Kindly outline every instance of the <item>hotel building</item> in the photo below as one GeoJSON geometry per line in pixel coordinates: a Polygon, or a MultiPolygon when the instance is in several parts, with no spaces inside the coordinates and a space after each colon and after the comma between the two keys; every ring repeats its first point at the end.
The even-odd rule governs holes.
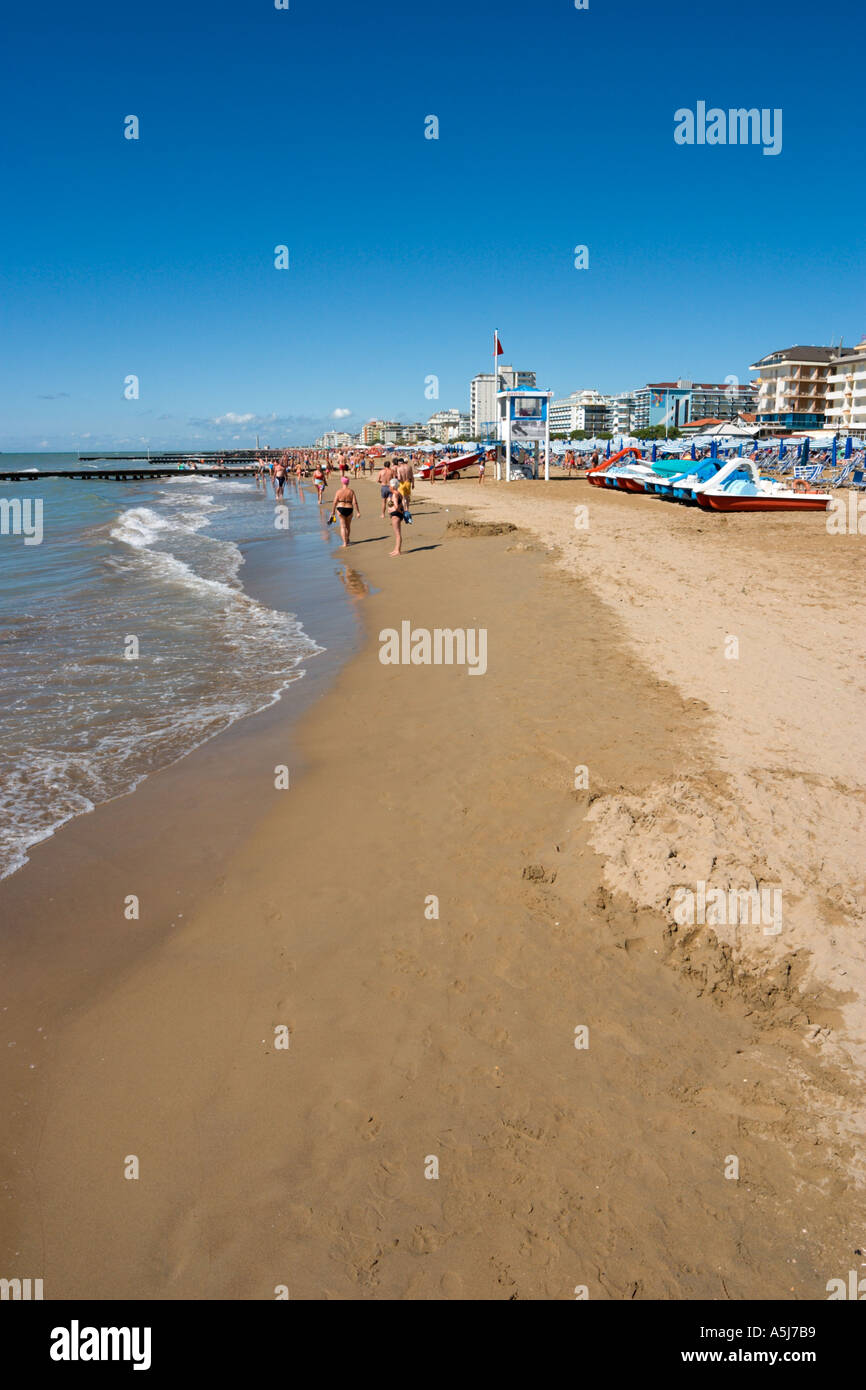
{"type": "Polygon", "coordinates": [[[428,419],[425,437],[443,442],[465,439],[469,437],[471,426],[470,416],[456,408],[437,412],[428,419]]]}
{"type": "Polygon", "coordinates": [[[827,428],[841,434],[855,434],[866,437],[866,334],[860,343],[852,350],[841,349],[839,355],[835,356],[829,366],[825,399],[825,424],[827,428]]]}
{"type": "Polygon", "coordinates": [[[338,431],[329,431],[315,441],[315,447],[320,448],[342,448],[351,446],[353,442],[353,436],[349,433],[338,431]]]}
{"type": "Polygon", "coordinates": [[[757,393],[755,384],[713,383],[696,383],[682,379],[675,381],[650,383],[634,393],[635,407],[632,428],[639,429],[660,425],[670,428],[680,428],[694,419],[713,418],[736,421],[741,413],[754,411],[757,393]]]}
{"type": "Polygon", "coordinates": [[[630,435],[635,425],[636,401],[635,394],[626,392],[607,397],[607,410],[604,431],[616,436],[630,435]]]}
{"type": "Polygon", "coordinates": [[[550,433],[562,433],[569,434],[575,430],[585,431],[589,436],[593,436],[605,430],[608,407],[608,400],[597,391],[590,389],[571,393],[568,397],[558,400],[551,400],[549,408],[550,433]]]}
{"type": "Polygon", "coordinates": [[[752,384],[757,390],[756,414],[758,423],[788,430],[823,427],[827,410],[828,380],[833,359],[850,357],[851,349],[803,345],[773,352],[753,364],[750,370],[759,372],[759,377],[752,384]]]}
{"type": "Polygon", "coordinates": [[[402,427],[398,421],[369,420],[362,428],[360,442],[365,445],[386,442],[396,443],[398,435],[402,427]]]}

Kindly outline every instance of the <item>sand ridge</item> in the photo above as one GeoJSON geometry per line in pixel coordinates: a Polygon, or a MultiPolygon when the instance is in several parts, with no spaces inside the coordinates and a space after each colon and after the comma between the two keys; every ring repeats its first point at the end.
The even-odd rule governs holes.
{"type": "Polygon", "coordinates": [[[624,639],[654,675],[706,710],[703,759],[637,794],[628,787],[592,801],[593,846],[604,856],[606,883],[638,904],[670,913],[676,887],[706,881],[723,888],[777,886],[784,895],[784,926],[778,936],[724,922],[715,929],[742,967],[771,970],[787,955],[809,953],[802,984],[829,992],[845,1019],[842,1029],[826,1027],[813,1035],[816,1046],[836,1045],[866,1068],[866,935],[864,929],[866,845],[866,732],[862,721],[864,632],[860,611],[864,564],[861,537],[827,535],[824,516],[711,516],[641,497],[613,495],[581,483],[448,484],[449,499],[472,506],[472,516],[510,520],[543,539],[566,574],[579,575],[620,622],[624,639]],[[589,508],[588,525],[575,527],[575,508],[589,508]],[[739,655],[726,659],[726,643],[735,636],[739,655]]]}

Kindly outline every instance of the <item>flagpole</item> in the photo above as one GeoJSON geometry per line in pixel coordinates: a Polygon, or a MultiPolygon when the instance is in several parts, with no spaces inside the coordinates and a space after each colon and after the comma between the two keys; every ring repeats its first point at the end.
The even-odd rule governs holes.
{"type": "Polygon", "coordinates": [[[496,476],[498,481],[500,477],[500,468],[498,446],[498,403],[497,394],[498,382],[497,359],[498,355],[497,351],[499,342],[498,337],[498,329],[494,329],[493,358],[493,419],[491,431],[494,435],[495,446],[496,476]]]}
{"type": "Polygon", "coordinates": [[[493,360],[493,428],[496,429],[497,417],[497,403],[496,396],[498,385],[497,357],[498,337],[498,329],[494,329],[493,360]]]}

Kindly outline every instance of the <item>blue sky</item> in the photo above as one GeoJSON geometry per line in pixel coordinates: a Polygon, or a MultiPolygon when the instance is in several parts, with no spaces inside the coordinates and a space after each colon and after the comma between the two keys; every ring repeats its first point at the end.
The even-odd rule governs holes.
{"type": "Polygon", "coordinates": [[[288,12],[265,0],[75,4],[50,0],[9,14],[0,92],[4,151],[1,449],[251,443],[256,429],[271,444],[309,441],[343,409],[350,429],[372,416],[423,420],[435,407],[468,407],[468,379],[489,366],[491,331],[498,326],[507,363],[537,370],[539,384],[562,394],[584,386],[614,391],[684,374],[700,380],[748,379],[748,364],[777,346],[859,339],[866,330],[862,84],[863,0],[838,0],[824,12],[804,0],[736,0],[708,10],[689,1],[592,0],[579,12],[571,0],[448,0],[411,5],[402,0],[291,0],[288,12]],[[753,146],[678,146],[673,139],[675,110],[707,106],[783,109],[783,148],[776,158],[753,146]],[[139,116],[140,140],[123,139],[123,120],[139,116]],[[440,140],[424,140],[424,119],[439,116],[440,140]],[[140,399],[124,400],[124,378],[139,376],[140,399]],[[425,377],[440,377],[439,401],[424,399],[425,377]],[[277,244],[289,246],[290,269],[273,268],[277,244]],[[573,247],[589,247],[589,269],[575,270],[573,247]]]}

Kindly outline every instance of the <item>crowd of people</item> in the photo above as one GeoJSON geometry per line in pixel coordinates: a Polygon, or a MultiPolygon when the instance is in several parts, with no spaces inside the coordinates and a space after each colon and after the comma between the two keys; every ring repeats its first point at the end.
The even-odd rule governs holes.
{"type": "MultiPolygon", "coordinates": [[[[350,546],[352,521],[361,514],[357,495],[350,481],[374,472],[373,460],[360,451],[333,452],[322,450],[285,450],[275,456],[260,457],[256,461],[256,480],[264,487],[271,486],[277,500],[284,499],[286,483],[291,481],[300,486],[305,481],[311,481],[315,489],[318,506],[324,508],[332,474],[340,478],[333,496],[328,524],[338,524],[343,548],[350,546]]],[[[392,558],[402,555],[402,527],[412,523],[410,506],[415,474],[412,458],[385,459],[376,475],[382,504],[381,517],[390,519],[393,535],[393,549],[388,553],[392,558]]]]}

